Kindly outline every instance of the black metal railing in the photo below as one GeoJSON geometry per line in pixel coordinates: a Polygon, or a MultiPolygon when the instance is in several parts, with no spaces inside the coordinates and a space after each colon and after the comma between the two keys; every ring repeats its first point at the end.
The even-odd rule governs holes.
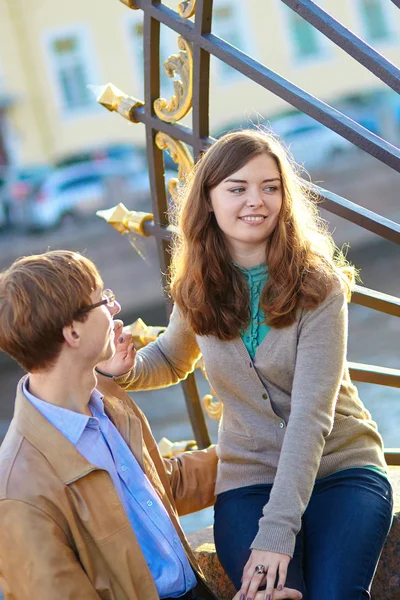
{"type": "MultiPolygon", "coordinates": [[[[184,1],[181,5],[195,4],[194,23],[156,0],[121,0],[127,7],[143,10],[144,28],[145,104],[132,109],[132,121],[144,123],[146,130],[147,154],[150,173],[152,202],[154,220],[143,224],[145,232],[156,237],[162,274],[166,274],[169,263],[168,245],[173,229],[168,222],[168,204],[165,186],[162,150],[155,144],[155,137],[159,130],[192,147],[195,160],[214,140],[209,137],[209,107],[210,55],[214,56],[239,72],[258,85],[266,89],[343,137],[389,167],[400,173],[400,150],[343,114],[212,33],[213,0],[184,1]],[[160,61],[159,54],[160,24],[167,26],[191,44],[193,56],[192,129],[177,123],[172,124],[157,118],[153,105],[160,95],[160,61]]],[[[280,0],[396,92],[400,92],[400,70],[375,50],[310,0],[280,0]]],[[[318,188],[324,209],[400,246],[400,225],[329,191],[318,188]]],[[[194,377],[190,375],[182,384],[188,411],[196,439],[200,447],[206,447],[210,441],[194,377]]],[[[400,318],[400,299],[358,285],[351,302],[400,318]]],[[[353,380],[400,388],[400,370],[350,363],[350,370],[353,380]]],[[[400,465],[400,449],[392,449],[385,454],[389,463],[400,465]]],[[[400,8],[400,0],[391,1],[400,8]]],[[[268,10],[265,4],[259,11],[268,10]]]]}

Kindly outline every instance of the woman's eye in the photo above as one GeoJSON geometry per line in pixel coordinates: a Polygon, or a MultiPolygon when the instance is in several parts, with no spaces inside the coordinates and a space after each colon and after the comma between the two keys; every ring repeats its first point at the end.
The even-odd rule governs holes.
{"type": "Polygon", "coordinates": [[[228,190],[232,193],[237,194],[241,193],[245,191],[245,188],[241,187],[237,187],[239,188],[235,188],[228,190]]]}
{"type": "Polygon", "coordinates": [[[276,186],[267,186],[267,187],[263,189],[269,193],[273,193],[277,191],[278,189],[278,187],[276,186]]]}

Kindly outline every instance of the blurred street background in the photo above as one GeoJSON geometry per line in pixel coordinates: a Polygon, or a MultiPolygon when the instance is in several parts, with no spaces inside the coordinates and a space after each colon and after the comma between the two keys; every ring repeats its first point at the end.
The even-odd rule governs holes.
{"type": "MultiPolygon", "coordinates": [[[[94,215],[96,210],[124,202],[129,209],[152,212],[143,125],[132,124],[99,106],[86,85],[101,85],[110,81],[126,93],[143,100],[143,12],[130,10],[117,0],[104,0],[100,6],[92,0],[71,0],[67,3],[37,0],[28,7],[22,0],[0,0],[0,270],[8,266],[16,257],[62,247],[82,251],[97,264],[107,287],[113,289],[122,305],[122,317],[127,324],[140,317],[149,325],[166,325],[165,312],[155,240],[122,236],[94,215]]],[[[278,0],[247,0],[214,0],[213,32],[301,87],[341,111],[371,131],[398,147],[400,138],[400,100],[397,95],[278,0]]],[[[210,85],[210,134],[216,137],[235,127],[271,126],[317,184],[392,220],[400,222],[399,175],[332,132],[212,57],[210,85]]],[[[348,257],[358,268],[364,286],[400,297],[400,248],[321,210],[339,246],[349,244],[348,257]]],[[[321,0],[321,6],[395,64],[400,62],[400,11],[388,0],[321,0]]],[[[350,306],[349,360],[399,369],[400,320],[359,306],[350,306]]],[[[163,435],[174,441],[193,438],[180,386],[164,390],[133,395],[146,414],[158,441],[163,435]]],[[[399,446],[400,390],[360,384],[360,396],[377,421],[387,447],[399,446]]],[[[0,353],[0,442],[12,417],[15,386],[22,372],[10,359],[0,353]]],[[[161,26],[160,63],[178,51],[176,34],[161,26]]],[[[186,531],[198,529],[211,522],[211,512],[184,520],[186,531]]],[[[165,154],[165,182],[177,174],[177,165],[165,154]]],[[[169,99],[173,92],[172,81],[161,71],[162,95],[169,99]]],[[[216,441],[217,423],[206,417],[212,439],[216,441]]],[[[198,377],[201,396],[210,390],[200,373],[198,377]]],[[[191,127],[190,113],[181,124],[191,127]]],[[[164,3],[176,10],[177,0],[164,3]]]]}

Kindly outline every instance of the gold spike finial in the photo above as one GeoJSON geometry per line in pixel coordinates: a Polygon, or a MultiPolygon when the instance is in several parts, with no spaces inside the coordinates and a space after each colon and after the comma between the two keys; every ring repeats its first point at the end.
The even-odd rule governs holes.
{"type": "Polygon", "coordinates": [[[89,85],[88,88],[96,95],[96,101],[110,111],[116,111],[129,121],[136,123],[139,122],[134,118],[133,113],[134,109],[145,105],[144,103],[137,99],[124,93],[112,83],[101,86],[89,85]]]}
{"type": "Polygon", "coordinates": [[[131,232],[147,237],[149,234],[145,233],[143,226],[145,222],[154,220],[154,216],[152,214],[138,211],[129,211],[123,203],[119,203],[119,204],[109,209],[96,211],[96,215],[104,219],[121,234],[125,234],[131,232]]]}

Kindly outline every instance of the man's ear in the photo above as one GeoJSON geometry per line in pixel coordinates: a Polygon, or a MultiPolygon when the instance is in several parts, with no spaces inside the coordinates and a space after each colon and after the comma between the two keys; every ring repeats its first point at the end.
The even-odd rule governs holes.
{"type": "Polygon", "coordinates": [[[72,348],[79,348],[81,340],[81,337],[79,331],[79,327],[76,327],[77,323],[75,321],[68,325],[63,327],[63,336],[66,343],[72,348]]]}

